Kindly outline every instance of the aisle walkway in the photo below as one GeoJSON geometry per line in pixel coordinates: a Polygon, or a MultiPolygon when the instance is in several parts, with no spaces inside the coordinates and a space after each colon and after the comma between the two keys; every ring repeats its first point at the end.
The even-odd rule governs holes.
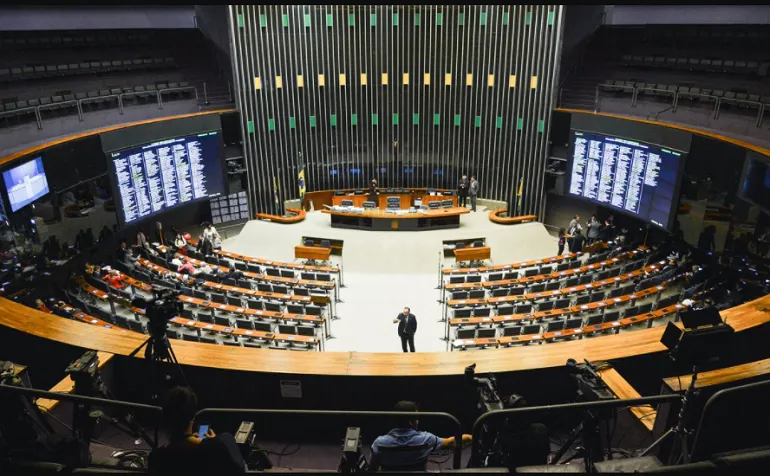
{"type": "MultiPolygon", "coordinates": [[[[446,351],[446,343],[440,339],[444,332],[444,324],[439,322],[443,308],[438,302],[437,277],[442,240],[451,239],[486,237],[488,245],[492,247],[493,263],[504,263],[553,256],[556,250],[556,241],[539,222],[505,227],[491,223],[485,213],[479,212],[462,216],[462,225],[460,229],[413,232],[373,232],[330,228],[328,216],[318,212],[310,213],[305,221],[294,225],[283,225],[254,220],[247,223],[240,235],[224,241],[224,249],[253,256],[293,262],[293,246],[300,244],[301,236],[311,236],[344,240],[343,266],[345,287],[340,294],[343,301],[337,308],[340,319],[332,322],[332,332],[335,338],[327,342],[326,351],[401,352],[396,326],[392,321],[404,306],[410,306],[419,321],[415,341],[417,352],[446,351]]],[[[442,264],[451,267],[455,260],[447,258],[442,264]]],[[[333,261],[339,263],[339,257],[332,257],[333,261]]]]}

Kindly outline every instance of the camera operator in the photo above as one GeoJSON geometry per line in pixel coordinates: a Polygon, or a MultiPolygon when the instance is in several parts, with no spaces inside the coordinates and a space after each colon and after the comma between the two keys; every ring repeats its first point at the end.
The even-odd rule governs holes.
{"type": "MultiPolygon", "coordinates": [[[[444,448],[448,448],[457,444],[454,437],[442,438],[428,432],[418,430],[418,420],[400,416],[396,428],[392,429],[388,434],[380,436],[372,443],[370,469],[376,471],[380,469],[388,471],[425,471],[428,459],[431,454],[444,448]]],[[[418,407],[416,403],[408,401],[402,401],[395,404],[394,411],[401,412],[418,412],[418,407]]],[[[471,435],[462,434],[462,443],[471,443],[471,435]]]]}
{"type": "Polygon", "coordinates": [[[245,473],[245,464],[233,435],[228,433],[216,434],[210,428],[204,436],[193,432],[193,427],[195,414],[197,410],[197,396],[189,387],[175,387],[167,392],[163,407],[163,420],[169,434],[169,443],[152,451],[147,459],[150,473],[172,474],[204,472],[214,474],[245,473]]]}

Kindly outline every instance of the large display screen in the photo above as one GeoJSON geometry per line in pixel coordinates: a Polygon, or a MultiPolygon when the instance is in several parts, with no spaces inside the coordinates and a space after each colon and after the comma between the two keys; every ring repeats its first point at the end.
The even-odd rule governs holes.
{"type": "Polygon", "coordinates": [[[38,157],[34,159],[3,172],[3,178],[11,207],[13,213],[41,197],[49,193],[49,188],[41,157],[38,157]]]}
{"type": "Polygon", "coordinates": [[[746,168],[742,188],[742,196],[767,210],[770,210],[770,167],[765,162],[752,158],[750,154],[746,168]]]}
{"type": "Polygon", "coordinates": [[[221,157],[221,131],[214,131],[168,139],[110,153],[110,160],[117,186],[116,192],[123,221],[127,224],[143,219],[173,207],[199,200],[215,197],[224,193],[223,167],[221,157]]]}
{"type": "Polygon", "coordinates": [[[633,140],[580,131],[572,131],[571,157],[568,167],[569,180],[568,194],[584,198],[596,203],[640,218],[660,227],[669,228],[674,214],[684,153],[633,140]]]}

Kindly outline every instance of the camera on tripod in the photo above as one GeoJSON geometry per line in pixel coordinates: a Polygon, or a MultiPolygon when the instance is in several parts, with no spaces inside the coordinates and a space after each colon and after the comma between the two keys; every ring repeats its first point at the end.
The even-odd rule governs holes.
{"type": "Polygon", "coordinates": [[[578,401],[585,402],[614,399],[614,395],[607,387],[597,372],[597,367],[592,363],[586,359],[579,365],[575,359],[569,358],[566,363],[567,368],[570,375],[577,383],[577,387],[578,401]]]}
{"type": "Polygon", "coordinates": [[[87,351],[81,357],[70,364],[65,370],[65,374],[69,375],[72,380],[75,384],[74,389],[75,393],[79,395],[90,396],[101,395],[104,393],[103,388],[103,383],[99,371],[99,361],[97,351],[87,351]]]}
{"type": "Polygon", "coordinates": [[[149,322],[149,329],[161,329],[164,333],[169,320],[180,314],[183,309],[183,304],[178,299],[182,292],[174,290],[153,286],[153,298],[149,299],[138,297],[134,298],[130,304],[134,307],[144,310],[149,322]]]}
{"type": "Polygon", "coordinates": [[[486,377],[475,377],[475,371],[476,365],[475,363],[465,368],[464,374],[467,386],[475,390],[478,396],[477,407],[480,414],[490,411],[503,409],[503,403],[498,392],[496,378],[491,373],[486,377]]]}

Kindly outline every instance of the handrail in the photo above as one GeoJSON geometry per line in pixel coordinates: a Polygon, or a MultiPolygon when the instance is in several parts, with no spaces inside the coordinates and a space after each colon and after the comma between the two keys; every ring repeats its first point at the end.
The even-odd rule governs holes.
{"type": "Polygon", "coordinates": [[[543,406],[525,407],[492,411],[483,414],[474,422],[472,432],[472,447],[469,467],[480,467],[479,435],[482,424],[490,420],[495,420],[506,417],[515,417],[523,414],[578,411],[599,408],[611,409],[625,406],[632,407],[655,403],[671,403],[681,401],[681,396],[677,394],[672,394],[630,399],[617,399],[543,406]]]}
{"type": "Polygon", "coordinates": [[[461,465],[462,447],[462,428],[458,419],[449,413],[441,412],[409,412],[387,411],[351,411],[284,409],[241,409],[219,408],[205,408],[196,412],[196,419],[203,414],[238,414],[261,415],[296,415],[319,416],[363,416],[388,418],[393,419],[393,417],[409,417],[421,420],[446,420],[451,421],[455,429],[454,437],[456,442],[453,452],[453,469],[459,469],[461,465]]]}
{"type": "Polygon", "coordinates": [[[78,113],[79,119],[82,123],[83,119],[82,109],[81,109],[79,100],[72,100],[62,101],[44,105],[37,106],[38,110],[47,109],[54,109],[66,104],[75,103],[78,113]]]}
{"type": "Polygon", "coordinates": [[[30,106],[23,108],[18,108],[11,111],[4,111],[0,112],[0,116],[7,115],[15,115],[21,111],[34,110],[38,128],[38,130],[42,130],[42,124],[40,114],[37,106],[30,106]]]}
{"type": "Polygon", "coordinates": [[[121,96],[121,94],[108,94],[110,95],[105,95],[92,97],[88,97],[78,100],[81,105],[82,110],[82,103],[87,101],[89,102],[113,97],[118,100],[118,104],[119,114],[123,116],[123,106],[121,96]]]}
{"type": "MultiPolygon", "coordinates": [[[[69,393],[62,393],[24,387],[20,387],[0,384],[0,392],[5,392],[36,397],[43,397],[47,399],[77,403],[84,403],[116,408],[136,410],[162,415],[162,408],[158,406],[130,402],[78,395],[69,393]]],[[[157,447],[158,435],[158,425],[160,418],[154,419],[155,441],[148,441],[152,448],[157,447]]]]}
{"type": "Polygon", "coordinates": [[[186,86],[184,87],[170,88],[166,88],[158,90],[159,109],[163,109],[162,93],[166,92],[177,91],[183,91],[192,89],[195,93],[196,101],[199,101],[199,97],[197,88],[193,86],[186,86]]]}

